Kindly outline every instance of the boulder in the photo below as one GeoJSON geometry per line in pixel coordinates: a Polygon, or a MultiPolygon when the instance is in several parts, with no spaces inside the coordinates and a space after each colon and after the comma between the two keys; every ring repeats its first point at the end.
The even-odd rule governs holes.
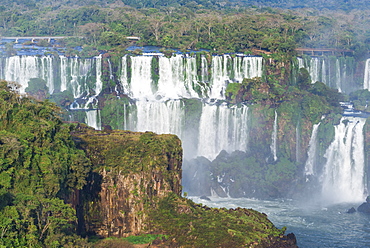
{"type": "Polygon", "coordinates": [[[357,209],[358,212],[369,213],[370,215],[370,197],[369,195],[366,199],[366,202],[362,203],[357,209]]]}
{"type": "Polygon", "coordinates": [[[355,213],[356,211],[357,210],[353,207],[349,209],[349,211],[348,209],[346,213],[355,213]]]}

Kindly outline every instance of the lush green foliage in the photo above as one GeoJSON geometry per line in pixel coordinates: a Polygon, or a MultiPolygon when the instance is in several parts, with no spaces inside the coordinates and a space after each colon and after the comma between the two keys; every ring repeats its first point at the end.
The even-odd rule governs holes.
{"type": "Polygon", "coordinates": [[[353,92],[349,94],[349,100],[353,102],[356,109],[369,112],[370,110],[370,109],[368,106],[368,104],[370,100],[370,91],[369,91],[366,89],[362,90],[360,90],[353,92]]]}
{"type": "Polygon", "coordinates": [[[80,240],[73,236],[76,220],[75,210],[65,202],[73,188],[81,189],[85,183],[87,173],[90,165],[83,152],[76,149],[69,133],[71,128],[64,126],[58,116],[59,110],[55,105],[47,101],[39,102],[20,96],[9,89],[17,87],[2,81],[0,85],[0,197],[1,204],[0,209],[0,223],[1,237],[0,244],[9,247],[21,247],[28,246],[39,247],[43,246],[54,247],[60,247],[64,245],[73,245],[80,240]]]}
{"type": "Polygon", "coordinates": [[[263,244],[266,246],[274,239],[282,235],[284,231],[275,228],[265,215],[250,209],[213,209],[196,204],[190,200],[179,197],[175,195],[171,195],[160,200],[157,208],[152,211],[151,216],[153,222],[158,229],[166,232],[172,239],[176,243],[184,247],[250,247],[250,245],[263,244]]]}
{"type": "MultiPolygon", "coordinates": [[[[140,9],[131,8],[117,2],[111,5],[106,1],[94,1],[94,6],[89,5],[89,1],[74,4],[83,6],[68,7],[69,2],[60,0],[59,3],[44,1],[44,5],[34,3],[24,8],[15,5],[25,6],[22,0],[0,9],[0,35],[7,36],[28,36],[32,35],[51,36],[55,35],[85,37],[83,41],[78,42],[85,47],[86,54],[93,54],[92,50],[101,49],[119,49],[130,44],[127,40],[126,36],[137,36],[141,38],[139,44],[154,45],[184,49],[207,49],[220,52],[247,52],[261,50],[291,54],[296,47],[322,47],[342,49],[354,49],[356,57],[362,57],[369,48],[370,34],[366,31],[369,25],[368,10],[353,10],[347,13],[328,11],[316,12],[308,10],[288,11],[279,9],[250,7],[246,8],[228,8],[227,1],[223,9],[220,3],[211,1],[160,1],[146,0],[136,1],[123,1],[124,3],[140,9]],[[162,8],[154,8],[162,5],[162,8]]],[[[73,47],[78,43],[66,41],[73,47]]]]}

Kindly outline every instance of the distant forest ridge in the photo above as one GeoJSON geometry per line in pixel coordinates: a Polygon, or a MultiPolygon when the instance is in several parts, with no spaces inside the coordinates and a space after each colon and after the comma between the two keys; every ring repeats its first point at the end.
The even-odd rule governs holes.
{"type": "Polygon", "coordinates": [[[82,0],[78,1],[72,0],[2,0],[0,4],[0,11],[9,10],[15,8],[20,8],[29,10],[36,9],[40,9],[46,7],[51,7],[54,9],[65,7],[80,6],[88,6],[93,5],[102,7],[110,5],[124,6],[125,5],[137,8],[151,8],[166,7],[170,6],[174,7],[179,6],[184,6],[192,8],[210,8],[215,9],[228,8],[249,7],[253,6],[258,7],[274,7],[291,9],[300,8],[312,8],[321,9],[342,10],[365,9],[369,9],[370,5],[368,0],[258,0],[254,1],[244,0],[82,0]]]}

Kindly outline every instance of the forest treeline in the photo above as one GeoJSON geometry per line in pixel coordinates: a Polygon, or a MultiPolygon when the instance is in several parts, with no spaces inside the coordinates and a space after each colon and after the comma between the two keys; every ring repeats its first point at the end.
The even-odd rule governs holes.
{"type": "MultiPolygon", "coordinates": [[[[19,0],[0,7],[0,36],[70,36],[87,37],[81,42],[76,43],[70,42],[63,45],[82,45],[87,50],[105,50],[113,48],[122,48],[130,44],[126,36],[137,36],[141,38],[138,45],[152,45],[184,49],[206,49],[220,53],[229,52],[249,52],[253,49],[260,49],[275,52],[293,52],[296,47],[304,47],[342,49],[353,49],[355,56],[367,56],[370,49],[370,32],[367,28],[370,24],[370,10],[364,9],[353,9],[349,11],[323,9],[321,10],[309,8],[283,9],[253,6],[247,7],[217,7],[215,1],[177,1],[176,5],[173,1],[103,1],[94,1],[95,5],[89,5],[81,6],[66,0],[54,1],[28,1],[29,7],[23,0],[19,0]]],[[[85,4],[94,2],[84,1],[85,4]]]]}

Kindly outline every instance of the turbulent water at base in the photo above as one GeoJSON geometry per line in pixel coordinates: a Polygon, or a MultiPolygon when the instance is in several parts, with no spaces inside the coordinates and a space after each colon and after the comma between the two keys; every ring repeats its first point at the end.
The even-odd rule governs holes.
{"type": "Polygon", "coordinates": [[[291,200],[261,200],[242,198],[222,198],[210,197],[211,201],[203,200],[197,197],[191,198],[196,202],[201,203],[210,207],[218,207],[235,208],[239,207],[250,208],[265,213],[277,228],[287,227],[286,234],[293,232],[296,236],[299,248],[357,248],[370,247],[370,215],[360,213],[348,214],[345,212],[352,207],[357,208],[362,202],[347,203],[331,205],[318,205],[311,202],[309,198],[304,202],[299,202],[291,200]]]}
{"type": "Polygon", "coordinates": [[[327,160],[322,177],[322,201],[333,203],[334,202],[355,202],[365,199],[365,167],[364,142],[363,127],[366,121],[364,118],[343,117],[339,125],[335,126],[335,137],[333,141],[326,151],[324,156],[327,160]]]}

